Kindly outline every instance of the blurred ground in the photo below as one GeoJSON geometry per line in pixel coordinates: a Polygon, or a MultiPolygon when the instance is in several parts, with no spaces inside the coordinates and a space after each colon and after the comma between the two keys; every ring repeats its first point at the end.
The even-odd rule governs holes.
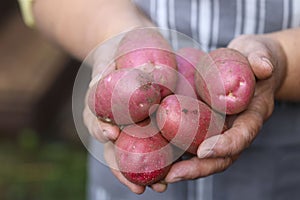
{"type": "Polygon", "coordinates": [[[16,140],[6,139],[1,139],[0,146],[0,200],[51,200],[55,199],[60,200],[81,200],[85,199],[86,175],[86,154],[84,149],[80,146],[68,141],[53,139],[40,139],[38,133],[28,129],[19,134],[18,138],[16,140]]]}
{"type": "Polygon", "coordinates": [[[73,59],[60,49],[49,42],[35,31],[27,28],[22,22],[16,1],[5,0],[0,3],[0,103],[0,200],[69,200],[80,200],[85,199],[86,181],[86,160],[87,154],[76,132],[72,118],[71,99],[73,83],[80,63],[73,59]]]}

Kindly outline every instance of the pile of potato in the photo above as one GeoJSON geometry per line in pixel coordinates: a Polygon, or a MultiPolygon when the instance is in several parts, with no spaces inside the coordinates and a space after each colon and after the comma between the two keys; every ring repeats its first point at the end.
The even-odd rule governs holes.
{"type": "Polygon", "coordinates": [[[243,55],[233,49],[221,48],[207,54],[196,48],[184,48],[175,53],[168,43],[159,32],[153,29],[136,29],[127,33],[118,46],[115,62],[116,70],[102,78],[97,84],[90,96],[90,108],[100,120],[117,125],[121,128],[121,133],[115,142],[115,150],[118,167],[125,177],[132,182],[141,185],[150,185],[164,178],[168,172],[172,164],[178,160],[175,151],[179,149],[190,154],[196,154],[198,147],[205,138],[224,132],[227,128],[225,116],[237,114],[246,109],[254,94],[255,78],[247,60],[243,55]]]}

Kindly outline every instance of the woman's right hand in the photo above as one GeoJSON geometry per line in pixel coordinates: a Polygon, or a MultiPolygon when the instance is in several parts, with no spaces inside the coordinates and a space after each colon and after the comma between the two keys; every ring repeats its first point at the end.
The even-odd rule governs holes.
{"type": "MultiPolygon", "coordinates": [[[[86,62],[91,62],[93,67],[92,79],[89,85],[89,88],[86,94],[85,108],[83,114],[84,122],[89,132],[93,138],[104,144],[104,152],[103,152],[106,163],[118,180],[129,188],[133,192],[137,194],[141,194],[146,190],[145,186],[141,186],[133,183],[127,180],[118,169],[115,158],[114,147],[114,141],[118,138],[120,131],[119,127],[110,123],[105,122],[98,119],[93,110],[93,106],[89,105],[89,103],[93,97],[95,87],[100,79],[116,69],[114,58],[118,45],[122,38],[122,34],[108,40],[96,48],[91,56],[89,56],[86,62]]],[[[150,187],[157,192],[162,192],[167,189],[167,185],[164,183],[156,183],[150,186],[150,187]]]]}
{"type": "Polygon", "coordinates": [[[115,70],[115,66],[113,62],[115,53],[119,42],[121,40],[121,36],[118,36],[113,39],[111,39],[102,44],[97,47],[87,59],[86,62],[90,62],[93,68],[92,73],[92,78],[90,82],[88,90],[86,94],[85,105],[83,116],[84,122],[89,131],[90,134],[101,143],[105,143],[109,141],[115,141],[118,136],[120,131],[118,126],[99,120],[95,115],[93,110],[93,105],[89,105],[90,99],[93,98],[93,90],[96,86],[99,80],[106,75],[115,70]]]}

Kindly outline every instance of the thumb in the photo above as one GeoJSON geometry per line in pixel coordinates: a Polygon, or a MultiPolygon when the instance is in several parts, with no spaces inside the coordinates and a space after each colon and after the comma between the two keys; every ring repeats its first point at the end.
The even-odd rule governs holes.
{"type": "Polygon", "coordinates": [[[247,58],[256,77],[261,80],[264,79],[270,78],[274,70],[274,66],[271,61],[272,60],[269,55],[264,55],[261,53],[257,52],[253,52],[249,54],[247,58]]]}
{"type": "Polygon", "coordinates": [[[276,60],[272,57],[273,53],[270,46],[269,42],[266,38],[262,38],[258,36],[248,35],[243,35],[241,36],[236,38],[229,43],[228,48],[231,48],[236,50],[240,52],[245,56],[246,56],[256,77],[261,80],[262,79],[266,79],[272,76],[274,69],[274,64],[277,64],[273,61],[276,60]]]}

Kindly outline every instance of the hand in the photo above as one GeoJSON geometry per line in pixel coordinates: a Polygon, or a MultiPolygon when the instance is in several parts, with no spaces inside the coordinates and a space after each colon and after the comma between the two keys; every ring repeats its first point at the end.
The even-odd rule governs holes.
{"type": "MultiPolygon", "coordinates": [[[[132,183],[126,179],[118,169],[115,158],[114,147],[113,142],[118,138],[120,131],[119,127],[102,121],[97,118],[91,110],[88,104],[89,93],[92,92],[99,80],[106,75],[115,70],[115,64],[110,62],[114,61],[114,56],[119,43],[122,38],[121,34],[120,36],[115,37],[111,40],[109,40],[102,44],[87,58],[87,62],[91,62],[93,66],[92,80],[91,80],[88,91],[87,91],[85,108],[83,114],[84,122],[92,136],[99,141],[104,144],[104,156],[106,163],[110,168],[112,172],[120,182],[127,186],[132,192],[139,194],[143,193],[145,191],[145,187],[132,183]]],[[[161,192],[165,191],[167,187],[167,183],[156,183],[150,186],[150,187],[157,192],[161,192]]]]}
{"type": "Polygon", "coordinates": [[[254,96],[247,110],[233,117],[230,117],[230,126],[228,130],[222,134],[208,138],[198,147],[198,157],[192,157],[191,159],[178,162],[173,165],[169,173],[165,179],[167,183],[171,183],[183,180],[193,179],[203,177],[223,171],[229,167],[238,157],[243,150],[250,146],[252,142],[258,134],[263,125],[264,121],[269,118],[273,111],[275,94],[281,85],[285,77],[286,65],[286,57],[282,48],[278,42],[267,35],[251,36],[253,35],[244,35],[233,40],[228,46],[241,52],[247,57],[257,80],[254,96]]]}
{"type": "Polygon", "coordinates": [[[100,142],[105,143],[109,141],[113,141],[117,139],[119,133],[119,129],[118,127],[100,120],[95,116],[88,104],[90,94],[93,90],[100,79],[114,70],[115,70],[115,65],[111,63],[114,57],[115,52],[118,44],[121,39],[119,36],[114,39],[108,40],[108,41],[100,45],[87,57],[86,62],[93,66],[92,79],[89,85],[89,88],[86,95],[85,108],[83,114],[84,123],[88,129],[90,134],[100,142]]]}

